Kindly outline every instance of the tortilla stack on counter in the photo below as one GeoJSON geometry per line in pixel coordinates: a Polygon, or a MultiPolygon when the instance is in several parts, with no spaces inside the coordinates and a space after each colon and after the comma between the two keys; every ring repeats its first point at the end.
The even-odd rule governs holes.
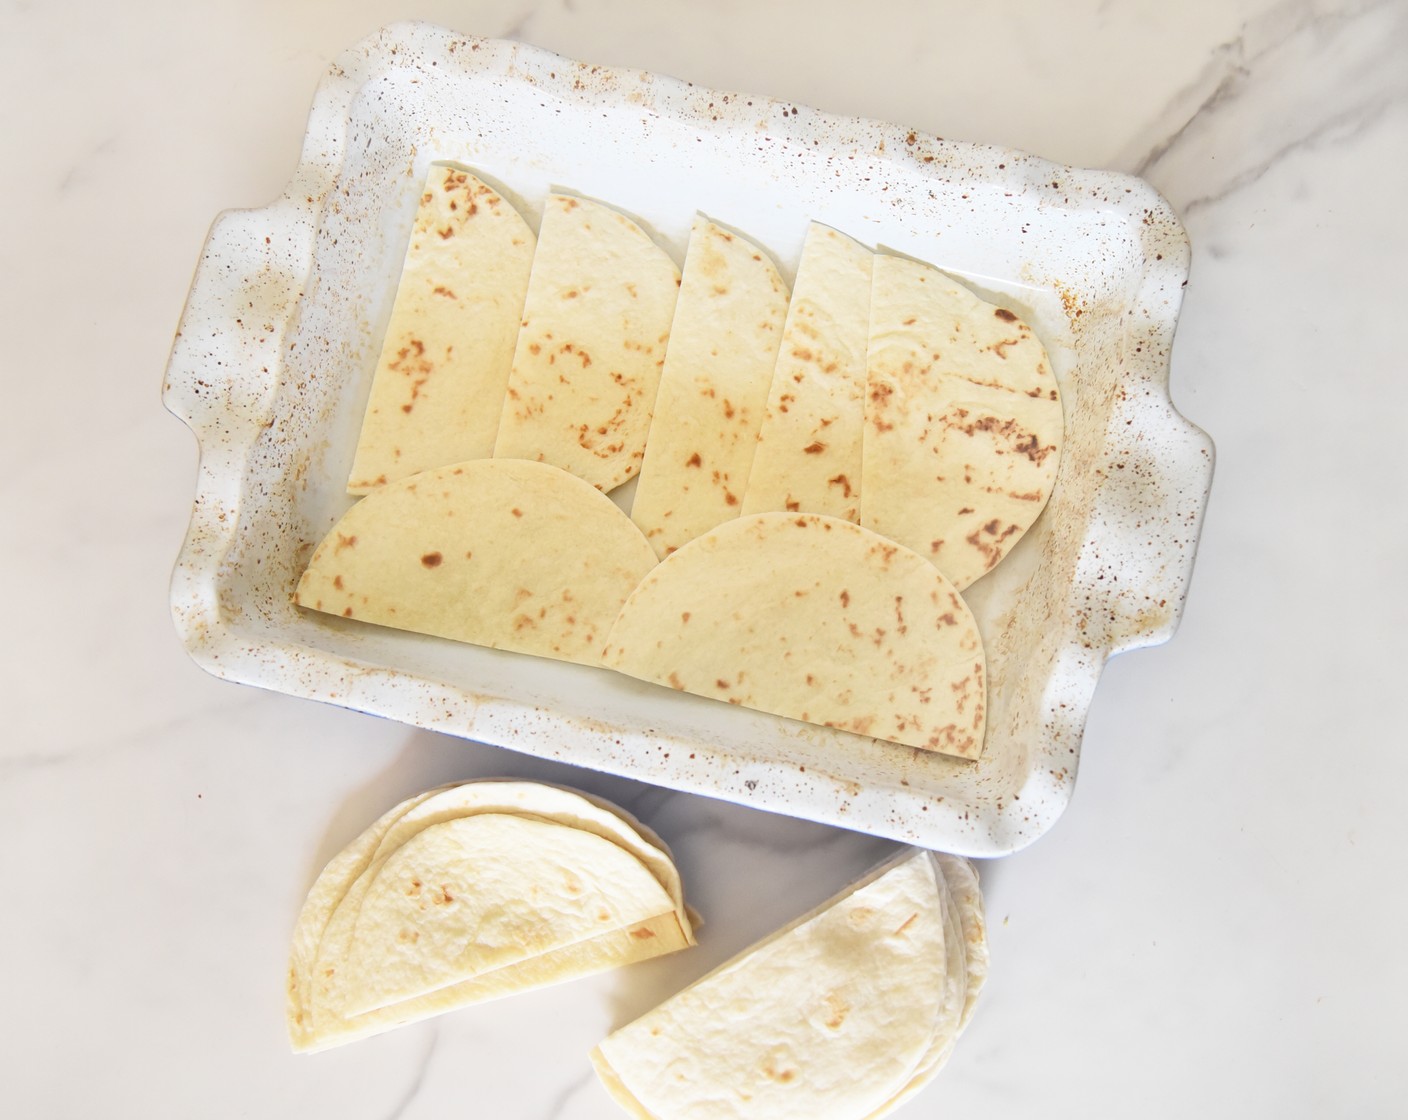
{"type": "Polygon", "coordinates": [[[983,301],[958,282],[927,264],[881,253],[873,261],[860,523],[927,556],[960,590],[993,568],[1037,519],[1052,490],[1063,440],[1063,414],[1059,391],[1046,351],[1031,329],[1010,310],[983,301]]]}
{"type": "Polygon", "coordinates": [[[604,1086],[630,1115],[647,1120],[851,1120],[885,1116],[937,1074],[963,1027],[974,954],[985,956],[980,900],[955,898],[939,856],[910,848],[816,911],[767,938],[604,1040],[591,1055],[604,1086]]]}
{"type": "Polygon", "coordinates": [[[382,487],[353,506],[319,545],[294,594],[298,605],[334,615],[507,650],[597,665],[603,640],[627,596],[657,559],[633,523],[610,499],[580,479],[545,464],[514,460],[478,460],[432,470],[382,487]]]}
{"type": "Polygon", "coordinates": [[[765,513],[729,521],[678,550],[651,571],[627,599],[607,639],[601,663],[641,679],[758,710],[972,760],[980,755],[984,738],[986,701],[985,661],[980,635],[970,610],[948,580],[923,557],[851,522],[810,514],[765,513]]]}
{"type": "Polygon", "coordinates": [[[834,229],[812,222],[805,239],[757,447],[742,504],[742,514],[772,511],[811,512],[859,522],[866,357],[868,343],[872,251],[834,229]]]}
{"type": "Polygon", "coordinates": [[[541,461],[568,471],[606,492],[637,474],[642,460],[681,277],[673,261],[636,223],[609,207],[580,198],[554,194],[546,202],[493,455],[541,461]]]}
{"type": "Polygon", "coordinates": [[[390,319],[374,377],[348,484],[349,493],[359,494],[426,469],[492,454],[535,247],[535,236],[514,206],[463,168],[437,164],[430,167],[416,215],[390,319]]]}
{"type": "Polygon", "coordinates": [[[661,380],[631,515],[661,558],[738,513],[752,463],[788,305],[788,290],[773,264],[755,244],[699,216],[692,230],[661,380]]]}
{"type": "Polygon", "coordinates": [[[946,947],[950,976],[955,968],[962,968],[964,987],[961,1004],[956,1010],[956,1024],[950,1017],[944,1029],[937,1032],[910,1081],[866,1120],[876,1120],[904,1104],[930,1083],[951,1057],[957,1040],[970,1021],[987,976],[989,960],[984,911],[978,876],[971,862],[964,858],[941,853],[930,853],[941,873],[946,895],[946,947]],[[962,952],[955,958],[952,949],[954,937],[961,939],[962,952]]]}
{"type": "Polygon", "coordinates": [[[412,799],[390,812],[329,864],[308,895],[295,929],[288,984],[288,1026],[294,1050],[324,1049],[450,1010],[672,952],[694,944],[691,920],[670,855],[657,838],[619,809],[571,791],[527,782],[489,781],[446,787],[412,799]]]}

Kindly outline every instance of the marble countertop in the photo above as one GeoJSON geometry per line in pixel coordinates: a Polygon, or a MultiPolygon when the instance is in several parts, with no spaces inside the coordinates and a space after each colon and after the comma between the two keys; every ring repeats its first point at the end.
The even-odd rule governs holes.
{"type": "Polygon", "coordinates": [[[167,583],[194,493],[195,442],[158,403],[162,369],[204,234],[217,211],[271,200],[295,165],[312,90],[331,58],[380,24],[414,16],[480,35],[516,37],[584,60],[645,69],[1145,177],[1173,203],[1191,235],[1194,265],[1173,359],[1174,401],[1219,443],[1218,471],[1183,627],[1172,643],[1112,661],[1091,709],[1075,801],[1057,828],[1025,852],[983,865],[994,964],[983,1002],[946,1071],[899,1116],[1403,1116],[1407,898],[1398,887],[1408,846],[1408,739],[1392,706],[1404,679],[1408,381],[1387,295],[1408,248],[1408,5],[1080,0],[1070,5],[606,0],[188,5],[7,2],[0,7],[4,388],[0,433],[6,621],[0,652],[8,732],[0,737],[0,1111],[15,1116],[402,1118],[466,1115],[522,1120],[606,1120],[617,1115],[585,1057],[599,1037],[838,888],[889,848],[883,841],[570,768],[216,680],[188,660],[168,619],[167,583]],[[281,1023],[287,937],[304,892],[322,864],[387,806],[434,783],[480,775],[515,775],[573,784],[626,804],[674,844],[694,902],[709,918],[699,950],[443,1018],[313,1058],[290,1056],[281,1023]]]}

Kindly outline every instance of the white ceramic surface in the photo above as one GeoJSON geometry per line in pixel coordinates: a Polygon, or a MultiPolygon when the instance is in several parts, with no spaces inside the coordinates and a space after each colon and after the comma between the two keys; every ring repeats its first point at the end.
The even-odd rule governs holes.
{"type": "Polygon", "coordinates": [[[0,247],[0,378],[0,576],[7,591],[0,640],[0,1116],[171,1118],[615,1120],[621,1116],[587,1069],[586,1054],[605,1033],[817,902],[891,848],[873,837],[555,762],[214,678],[194,664],[170,623],[170,571],[189,523],[196,441],[162,406],[157,389],[211,215],[278,197],[299,157],[312,91],[334,57],[381,25],[410,17],[697,82],[1143,176],[1168,199],[1188,230],[1193,262],[1171,365],[1174,403],[1217,437],[1219,466],[1177,639],[1108,663],[1091,706],[1071,809],[1036,845],[983,866],[994,966],[978,1012],[947,1068],[899,1117],[1384,1118],[1403,1116],[1408,1074],[1401,1057],[1408,897],[1397,887],[1408,842],[1408,759],[1396,700],[1408,665],[1401,420],[1408,406],[1394,298],[1408,246],[1402,183],[1408,174],[1408,26],[1402,4],[1240,0],[1076,0],[1062,5],[899,0],[700,4],[689,0],[321,0],[184,5],[14,2],[0,6],[0,247]],[[416,790],[474,775],[545,777],[626,803],[674,847],[706,925],[691,953],[439,1020],[311,1059],[288,1054],[281,1021],[287,937],[315,870],[381,811],[416,790]]]}
{"type": "Polygon", "coordinates": [[[1187,239],[1167,204],[1138,179],[1076,170],[1003,149],[949,142],[902,127],[824,115],[777,99],[707,90],[654,75],[575,62],[519,43],[468,38],[427,24],[399,24],[381,31],[335,60],[314,101],[302,160],[282,198],[270,207],[223,215],[207,240],[165,381],[165,402],[193,428],[203,449],[193,522],[172,589],[177,625],[196,660],[216,674],[586,766],[965,854],[1002,855],[1033,841],[1060,816],[1075,781],[1083,722],[1101,667],[1112,653],[1166,639],[1181,610],[1213,465],[1211,442],[1174,411],[1167,394],[1169,351],[1187,269],[1187,239]],[[566,188],[609,201],[642,220],[680,257],[696,209],[746,232],[775,254],[790,275],[809,219],[942,266],[1017,309],[1045,338],[1067,410],[1067,442],[1047,511],[1001,566],[965,593],[982,628],[990,678],[985,753],[976,765],[679,695],[599,671],[465,646],[296,611],[291,592],[313,548],[351,503],[344,487],[414,208],[431,160],[459,160],[504,187],[533,219],[549,190],[566,188]]]}

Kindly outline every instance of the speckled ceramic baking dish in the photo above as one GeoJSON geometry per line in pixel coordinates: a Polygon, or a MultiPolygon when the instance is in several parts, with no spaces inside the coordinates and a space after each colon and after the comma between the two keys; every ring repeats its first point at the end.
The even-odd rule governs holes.
{"type": "Polygon", "coordinates": [[[665,78],[580,64],[522,44],[471,39],[423,24],[400,24],[379,33],[341,56],[318,88],[300,163],[284,195],[267,207],[220,215],[204,248],[165,377],[165,404],[195,431],[201,450],[195,510],[172,584],[174,620],[194,659],[224,678],[351,707],[438,731],[954,852],[990,857],[1024,847],[1055,822],[1071,796],[1086,713],[1103,664],[1112,654],[1168,639],[1180,615],[1212,472],[1212,443],[1169,403],[1169,355],[1189,259],[1185,234],[1167,204],[1139,179],[1054,165],[1021,153],[942,140],[893,125],[835,117],[765,98],[715,92],[665,78]],[[544,195],[558,186],[607,201],[638,217],[680,261],[696,209],[765,244],[791,278],[809,219],[828,223],[864,242],[929,260],[1022,312],[1044,337],[1063,388],[1068,441],[1050,506],[1005,562],[967,592],[984,634],[991,676],[986,756],[971,764],[663,690],[611,673],[356,624],[295,609],[290,594],[312,549],[352,501],[343,490],[421,181],[431,160],[462,160],[503,190],[534,222],[544,195]]]}

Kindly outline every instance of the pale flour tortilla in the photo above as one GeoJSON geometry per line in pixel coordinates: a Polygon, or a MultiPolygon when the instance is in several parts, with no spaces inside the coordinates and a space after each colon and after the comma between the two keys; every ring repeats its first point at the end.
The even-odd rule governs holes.
{"type": "Polygon", "coordinates": [[[316,1035],[308,1045],[294,1048],[306,1052],[322,1051],[463,1008],[563,983],[686,948],[675,914],[669,913],[526,959],[519,963],[394,1004],[353,1016],[342,1015],[324,1005],[319,1010],[316,1035]]]}
{"type": "Polygon", "coordinates": [[[607,933],[675,913],[675,903],[642,863],[613,842],[579,829],[515,815],[486,813],[448,820],[423,829],[382,861],[363,897],[345,945],[325,941],[314,969],[315,1023],[324,1003],[351,1015],[387,1007],[607,933]]]}
{"type": "Polygon", "coordinates": [[[1046,351],[1032,330],[1011,311],[983,301],[954,279],[926,264],[878,253],[873,261],[861,495],[861,523],[929,558],[959,590],[991,570],[1036,520],[1052,491],[1063,441],[1063,414],[1059,391],[1046,351]]]}
{"type": "Polygon", "coordinates": [[[959,1030],[967,1026],[988,975],[989,957],[985,913],[979,877],[971,861],[964,858],[943,853],[935,853],[935,857],[944,876],[959,916],[965,949],[966,995],[959,1030]]]}
{"type": "Polygon", "coordinates": [[[311,973],[323,935],[334,912],[352,886],[371,863],[384,836],[400,818],[418,804],[432,797],[434,790],[399,804],[389,811],[328,863],[310,888],[296,923],[291,942],[286,1008],[290,1038],[295,1050],[305,1049],[312,1044],[311,1017],[308,1009],[311,996],[311,973]]]}
{"type": "Polygon", "coordinates": [[[290,966],[288,1025],[294,1051],[321,1050],[464,1006],[594,973],[693,945],[696,919],[684,902],[678,873],[664,844],[654,833],[618,807],[588,794],[540,783],[506,780],[483,780],[442,787],[410,799],[388,812],[329,863],[312,888],[295,927],[290,966]],[[389,857],[426,828],[481,814],[506,815],[575,829],[609,841],[640,862],[673,903],[673,910],[624,927],[610,929],[578,942],[385,1006],[357,1014],[325,997],[315,1008],[311,997],[317,959],[345,959],[365,897],[389,857]]]}
{"type": "Polygon", "coordinates": [[[377,365],[348,484],[349,493],[364,494],[378,486],[435,467],[492,454],[536,242],[534,234],[513,205],[462,167],[431,165],[419,203],[393,307],[377,365]]]}
{"type": "Polygon", "coordinates": [[[872,251],[833,229],[813,222],[806,234],[752,466],[742,503],[742,514],[773,511],[818,513],[859,522],[866,353],[868,344],[872,251]]]}
{"type": "Polygon", "coordinates": [[[492,647],[597,665],[602,641],[627,595],[656,561],[653,551],[627,517],[609,499],[582,481],[545,464],[498,459],[474,461],[436,469],[383,487],[353,506],[318,547],[298,586],[295,600],[300,606],[345,617],[492,647]]]}
{"type": "Polygon", "coordinates": [[[631,676],[758,710],[970,759],[982,752],[986,707],[985,661],[978,628],[965,603],[944,577],[922,557],[850,522],[815,515],[768,513],[727,522],[662,561],[629,596],[608,637],[602,663],[631,676]]]}
{"type": "Polygon", "coordinates": [[[546,203],[493,455],[548,462],[607,492],[636,474],[641,465],[681,275],[671,258],[634,222],[607,206],[570,196],[550,195],[546,203]]]}
{"type": "Polygon", "coordinates": [[[943,1000],[928,1047],[908,1081],[888,1100],[868,1116],[865,1120],[879,1120],[910,1100],[934,1079],[950,1058],[965,1022],[963,1016],[967,1006],[968,958],[960,909],[936,853],[926,853],[934,865],[938,879],[945,935],[945,975],[943,1000]]]}
{"type": "Polygon", "coordinates": [[[880,1108],[908,1083],[929,1050],[947,1006],[955,1003],[947,984],[948,965],[942,879],[928,853],[913,850],[809,917],[755,946],[604,1040],[592,1058],[609,1091],[634,1115],[669,1120],[854,1120],[880,1108]]]}
{"type": "Polygon", "coordinates": [[[661,558],[720,523],[738,515],[751,468],[788,306],[788,288],[762,249],[742,237],[700,217],[694,220],[664,366],[631,515],[661,558]]]}
{"type": "Polygon", "coordinates": [[[368,865],[377,871],[379,863],[427,827],[451,820],[484,813],[509,814],[571,827],[613,842],[646,866],[672,900],[692,944],[691,924],[678,871],[669,852],[656,835],[618,807],[569,789],[541,783],[504,780],[488,780],[458,784],[427,795],[405,809],[383,832],[368,865]]]}

